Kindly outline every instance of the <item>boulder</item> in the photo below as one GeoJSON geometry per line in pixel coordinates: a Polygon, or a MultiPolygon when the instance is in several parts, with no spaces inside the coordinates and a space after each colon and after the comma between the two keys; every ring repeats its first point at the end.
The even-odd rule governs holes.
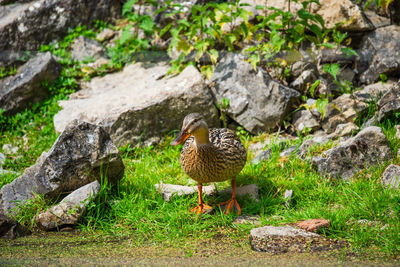
{"type": "Polygon", "coordinates": [[[71,52],[71,58],[80,61],[91,59],[97,60],[98,59],[105,57],[106,51],[105,49],[98,41],[94,40],[88,38],[83,36],[79,36],[79,37],[75,39],[71,46],[72,51],[71,52]]]}
{"type": "Polygon", "coordinates": [[[390,116],[397,112],[400,112],[400,81],[394,86],[385,94],[382,97],[377,103],[378,110],[378,114],[377,119],[380,121],[385,118],[390,116]]]}
{"type": "Polygon", "coordinates": [[[46,231],[63,228],[63,227],[68,226],[75,225],[78,221],[85,211],[90,199],[96,196],[100,189],[100,184],[97,180],[74,191],[70,194],[65,197],[59,204],[50,208],[44,212],[36,216],[35,220],[39,228],[46,231]]]}
{"type": "Polygon", "coordinates": [[[68,32],[72,28],[82,25],[86,25],[91,26],[97,20],[109,21],[120,17],[121,13],[121,1],[117,0],[84,1],[66,0],[43,0],[41,1],[33,1],[29,3],[20,4],[19,3],[4,7],[0,6],[0,51],[35,51],[39,49],[40,45],[49,43],[55,40],[61,40],[68,32]]]}
{"type": "Polygon", "coordinates": [[[381,182],[384,185],[393,188],[399,189],[400,187],[400,166],[392,164],[387,167],[382,175],[381,182]]]}
{"type": "MultiPolygon", "coordinates": [[[[162,196],[164,200],[164,201],[169,202],[173,196],[191,195],[197,193],[197,186],[186,186],[170,184],[166,184],[160,183],[162,184],[157,184],[155,185],[156,189],[162,196]]],[[[211,195],[215,193],[216,189],[214,185],[212,184],[213,185],[204,186],[202,187],[202,191],[203,195],[211,195]]]]}
{"type": "Polygon", "coordinates": [[[392,158],[392,152],[389,146],[389,143],[381,128],[373,126],[365,128],[354,137],[349,139],[335,147],[324,152],[319,156],[312,158],[312,162],[321,174],[327,176],[335,178],[343,178],[344,180],[348,180],[361,169],[367,168],[376,164],[381,163],[392,158]]]}
{"type": "Polygon", "coordinates": [[[330,102],[326,108],[326,113],[324,118],[322,122],[322,128],[328,133],[334,132],[339,124],[343,124],[349,122],[353,122],[357,115],[358,114],[364,112],[368,108],[368,104],[355,99],[349,94],[344,94],[330,102]]]}
{"type": "Polygon", "coordinates": [[[178,75],[174,77],[164,77],[170,67],[163,63],[140,63],[128,65],[122,72],[110,74],[103,77],[97,77],[83,85],[84,89],[71,95],[69,100],[59,102],[63,108],[54,118],[54,124],[57,132],[61,132],[69,122],[75,119],[81,119],[103,127],[110,135],[114,143],[119,146],[128,143],[134,145],[146,140],[156,137],[161,137],[181,128],[182,121],[187,114],[194,112],[201,112],[210,127],[219,127],[218,111],[213,104],[212,96],[205,86],[201,74],[192,66],[188,66],[178,75]]]}
{"type": "Polygon", "coordinates": [[[318,78],[318,72],[314,70],[306,70],[302,72],[300,76],[295,79],[290,85],[293,88],[302,92],[305,92],[318,78]]]}
{"type": "Polygon", "coordinates": [[[113,38],[116,34],[116,32],[111,29],[107,28],[101,31],[101,32],[97,34],[96,39],[97,41],[102,42],[107,41],[113,38]]]}
{"type": "Polygon", "coordinates": [[[292,203],[293,197],[293,190],[285,190],[283,199],[285,200],[284,204],[288,209],[292,203]]]}
{"type": "Polygon", "coordinates": [[[48,51],[47,53],[39,54],[30,60],[19,69],[17,74],[13,76],[10,76],[0,81],[0,108],[5,110],[4,115],[12,115],[29,107],[33,104],[44,100],[49,94],[48,88],[44,87],[41,83],[46,82],[50,83],[59,77],[62,69],[61,65],[57,63],[53,56],[48,51]]]}
{"type": "Polygon", "coordinates": [[[22,237],[28,235],[32,234],[31,233],[28,229],[20,224],[14,220],[0,213],[0,238],[7,239],[14,239],[18,237],[22,237]]]}
{"type": "Polygon", "coordinates": [[[297,229],[291,226],[263,226],[265,227],[255,228],[250,231],[250,243],[253,250],[261,252],[261,251],[275,254],[291,252],[295,253],[310,252],[323,251],[335,249],[343,247],[344,244],[339,241],[330,240],[317,234],[300,229],[297,229]]]}
{"type": "Polygon", "coordinates": [[[378,80],[381,74],[392,75],[400,74],[400,26],[392,25],[385,27],[379,28],[365,36],[362,41],[360,49],[358,51],[359,56],[358,58],[357,65],[361,73],[360,77],[360,81],[366,84],[370,84],[378,80]]]}
{"type": "Polygon", "coordinates": [[[217,103],[221,103],[224,98],[229,100],[229,105],[227,109],[227,115],[250,132],[255,134],[267,131],[276,127],[281,124],[288,113],[292,110],[300,95],[296,90],[287,87],[271,79],[267,73],[260,68],[255,71],[251,65],[239,54],[229,53],[223,57],[217,65],[211,78],[211,82],[210,87],[216,99],[217,103]]]}
{"type": "Polygon", "coordinates": [[[110,183],[115,184],[118,180],[122,178],[124,171],[124,166],[118,150],[112,142],[108,134],[100,127],[84,122],[73,121],[58,138],[48,152],[43,152],[34,165],[30,167],[19,177],[9,184],[3,186],[0,191],[0,213],[2,210],[6,214],[11,213],[13,209],[17,207],[18,203],[22,203],[31,198],[36,194],[42,194],[48,199],[53,199],[62,194],[73,191],[95,180],[101,181],[105,176],[110,183]]]}

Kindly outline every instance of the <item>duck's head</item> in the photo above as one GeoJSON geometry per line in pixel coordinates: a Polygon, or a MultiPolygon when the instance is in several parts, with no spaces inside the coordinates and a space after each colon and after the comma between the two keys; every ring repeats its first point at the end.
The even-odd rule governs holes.
{"type": "Polygon", "coordinates": [[[188,138],[192,135],[195,139],[197,145],[201,144],[205,144],[209,143],[209,133],[207,124],[202,115],[198,113],[191,113],[185,117],[183,123],[182,128],[176,139],[170,144],[174,146],[178,145],[184,142],[188,138]]]}

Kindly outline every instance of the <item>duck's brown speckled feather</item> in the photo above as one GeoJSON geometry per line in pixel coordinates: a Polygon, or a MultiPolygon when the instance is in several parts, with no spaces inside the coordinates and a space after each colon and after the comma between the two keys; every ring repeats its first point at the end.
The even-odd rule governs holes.
{"type": "Polygon", "coordinates": [[[200,183],[211,182],[219,182],[234,178],[243,168],[246,162],[247,154],[246,150],[234,132],[229,129],[223,128],[221,129],[210,129],[209,134],[210,144],[196,147],[196,146],[193,136],[187,139],[181,152],[180,158],[182,167],[185,173],[190,177],[200,183]]]}

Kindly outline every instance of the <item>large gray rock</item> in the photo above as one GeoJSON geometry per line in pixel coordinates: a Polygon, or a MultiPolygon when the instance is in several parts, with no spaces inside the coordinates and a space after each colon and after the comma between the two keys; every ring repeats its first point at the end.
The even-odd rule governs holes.
{"type": "Polygon", "coordinates": [[[252,229],[250,233],[250,243],[253,250],[271,253],[275,254],[291,252],[297,253],[330,250],[344,246],[336,241],[325,238],[317,234],[300,229],[297,229],[291,226],[265,226],[263,227],[252,229]]]}
{"type": "Polygon", "coordinates": [[[393,115],[393,113],[398,112],[400,111],[400,81],[394,86],[384,95],[382,97],[378,102],[377,104],[378,110],[378,120],[380,121],[384,118],[393,115]]]}
{"type": "Polygon", "coordinates": [[[116,0],[83,1],[71,0],[44,0],[21,4],[16,4],[4,7],[0,6],[0,51],[35,51],[43,44],[47,44],[54,40],[60,40],[67,34],[69,29],[77,27],[79,25],[93,25],[94,20],[110,21],[111,19],[120,17],[121,11],[121,1],[116,0]]]}
{"type": "Polygon", "coordinates": [[[384,74],[391,75],[400,73],[400,26],[393,25],[385,27],[379,28],[364,37],[362,44],[358,52],[360,56],[357,63],[362,73],[360,77],[360,81],[366,84],[370,84],[379,79],[380,74],[384,74]]]}
{"type": "Polygon", "coordinates": [[[61,132],[69,122],[75,119],[81,119],[97,125],[101,125],[110,135],[115,144],[120,145],[128,143],[133,144],[156,137],[161,137],[176,129],[180,129],[184,117],[188,114],[194,112],[201,112],[211,127],[219,126],[218,112],[213,103],[212,97],[205,85],[200,73],[192,66],[188,66],[178,75],[172,78],[164,77],[170,67],[163,63],[137,63],[128,66],[121,72],[95,78],[88,83],[84,85],[85,89],[71,95],[69,100],[59,102],[63,109],[53,118],[56,131],[61,132]]]}
{"type": "Polygon", "coordinates": [[[4,109],[5,111],[4,115],[11,115],[23,110],[33,104],[43,100],[49,95],[48,88],[46,88],[41,84],[46,81],[50,83],[59,77],[62,69],[61,65],[57,62],[49,52],[43,54],[39,54],[21,67],[16,75],[8,77],[0,81],[0,108],[4,109]]]}
{"type": "Polygon", "coordinates": [[[25,227],[20,224],[14,220],[0,213],[0,238],[7,239],[14,239],[18,237],[22,237],[31,234],[31,232],[25,227]]]}
{"type": "Polygon", "coordinates": [[[63,199],[59,204],[50,208],[44,212],[36,216],[35,220],[39,228],[47,231],[55,229],[59,229],[65,226],[75,225],[78,221],[85,211],[90,199],[95,197],[98,193],[100,189],[100,184],[97,180],[80,188],[74,191],[63,199]]]}
{"type": "Polygon", "coordinates": [[[357,115],[358,114],[364,112],[368,108],[368,104],[360,101],[348,94],[344,94],[330,102],[326,108],[326,113],[324,118],[322,122],[322,128],[328,133],[334,132],[339,124],[343,124],[349,122],[353,122],[357,115]]]}
{"type": "Polygon", "coordinates": [[[389,142],[380,127],[371,126],[360,131],[355,137],[351,138],[335,147],[322,153],[322,155],[313,158],[312,162],[317,168],[320,174],[336,178],[342,178],[346,180],[350,179],[354,174],[363,169],[390,159],[392,158],[392,152],[389,146],[389,142]]]}
{"type": "Polygon", "coordinates": [[[19,177],[9,184],[3,186],[0,191],[0,212],[8,213],[20,203],[32,198],[35,193],[42,194],[47,198],[56,198],[61,194],[75,190],[95,180],[100,180],[105,177],[110,183],[115,184],[118,180],[122,178],[124,171],[124,166],[118,150],[111,141],[109,135],[100,127],[84,122],[75,121],[65,129],[65,131],[61,134],[48,152],[44,152],[37,160],[36,164],[26,169],[22,176],[19,177]]]}
{"type": "Polygon", "coordinates": [[[88,38],[83,36],[79,36],[79,37],[75,39],[71,46],[72,51],[71,52],[71,58],[80,61],[91,59],[95,59],[96,60],[105,57],[106,51],[105,49],[98,41],[94,40],[88,38]]]}
{"type": "Polygon", "coordinates": [[[384,185],[393,188],[399,189],[400,187],[400,166],[392,164],[387,167],[382,175],[381,182],[384,185]]]}
{"type": "Polygon", "coordinates": [[[238,54],[229,53],[221,59],[217,65],[211,78],[211,89],[216,99],[217,103],[221,103],[223,98],[229,99],[229,105],[227,109],[227,114],[234,120],[246,129],[252,133],[258,133],[267,131],[275,127],[282,122],[285,117],[293,108],[294,104],[300,96],[300,93],[275,81],[264,71],[260,68],[254,71],[253,67],[238,54]]]}

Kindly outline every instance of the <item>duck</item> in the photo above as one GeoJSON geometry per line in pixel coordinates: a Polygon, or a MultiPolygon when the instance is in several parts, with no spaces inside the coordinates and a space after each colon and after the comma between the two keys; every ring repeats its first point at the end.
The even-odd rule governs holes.
{"type": "Polygon", "coordinates": [[[225,128],[213,128],[209,129],[204,117],[199,113],[191,113],[184,118],[181,130],[177,136],[170,144],[174,146],[184,143],[183,147],[180,154],[180,161],[182,169],[189,177],[197,182],[198,200],[198,205],[189,211],[198,214],[209,212],[213,208],[203,202],[202,195],[202,189],[203,183],[218,182],[231,180],[232,192],[231,198],[227,201],[218,204],[219,206],[226,205],[225,213],[229,214],[232,208],[236,207],[239,216],[241,213],[241,209],[236,199],[236,178],[245,165],[247,158],[247,151],[236,134],[232,130],[225,128]]]}

